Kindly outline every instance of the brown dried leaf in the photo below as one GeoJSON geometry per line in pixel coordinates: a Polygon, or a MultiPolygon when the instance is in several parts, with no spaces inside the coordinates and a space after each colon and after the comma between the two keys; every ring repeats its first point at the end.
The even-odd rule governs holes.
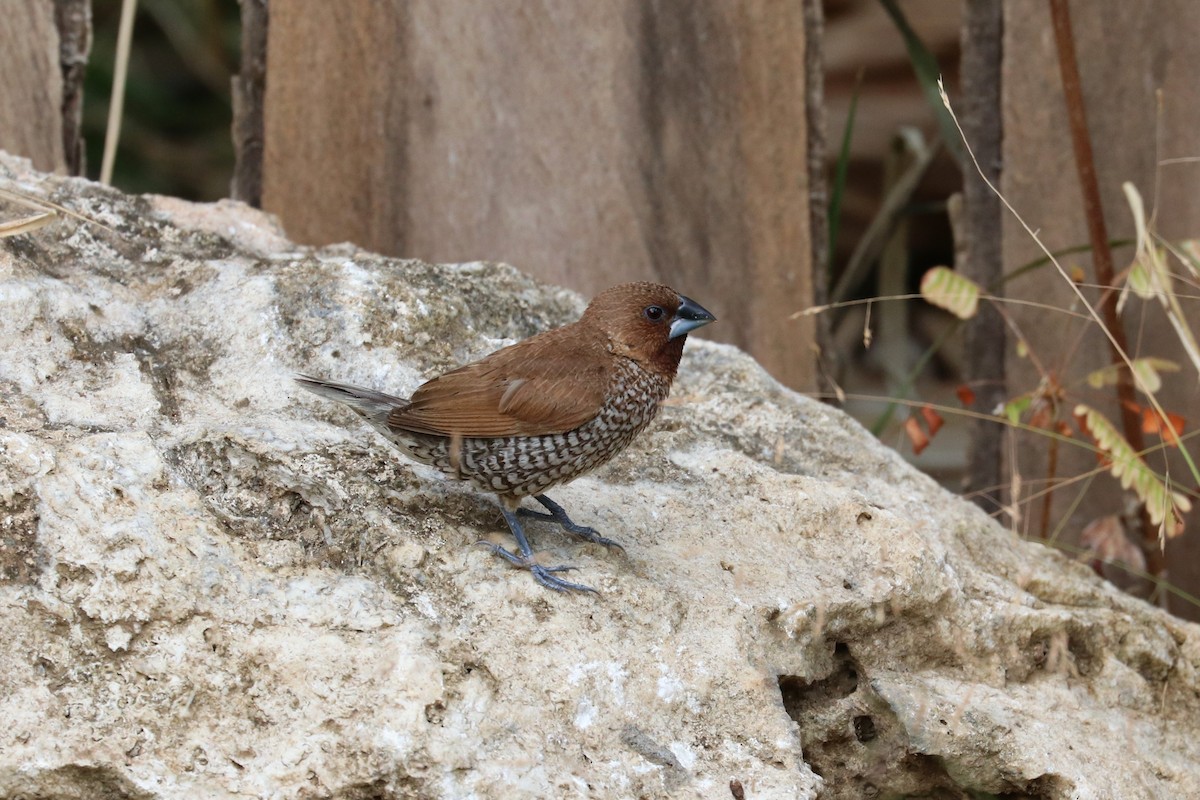
{"type": "Polygon", "coordinates": [[[1144,433],[1159,435],[1165,443],[1177,447],[1180,443],[1179,436],[1183,433],[1186,423],[1184,416],[1167,411],[1165,421],[1156,410],[1150,407],[1141,408],[1142,416],[1142,429],[1144,433]]]}
{"type": "Polygon", "coordinates": [[[1092,557],[1102,562],[1111,563],[1127,567],[1136,572],[1144,573],[1146,566],[1145,557],[1141,547],[1129,538],[1120,517],[1115,515],[1111,515],[1095,519],[1085,527],[1080,536],[1080,544],[1092,557]]]}
{"type": "Polygon", "coordinates": [[[930,440],[915,416],[909,416],[904,423],[904,429],[909,439],[915,455],[919,455],[929,444],[930,440]]]}
{"type": "Polygon", "coordinates": [[[920,408],[920,412],[928,428],[929,436],[931,438],[936,435],[945,422],[940,414],[930,406],[927,405],[920,408]]]}

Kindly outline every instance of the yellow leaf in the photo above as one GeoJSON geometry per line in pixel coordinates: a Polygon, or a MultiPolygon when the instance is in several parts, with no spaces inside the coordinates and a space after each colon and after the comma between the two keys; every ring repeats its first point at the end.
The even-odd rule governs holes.
{"type": "Polygon", "coordinates": [[[1173,519],[1181,517],[1191,509],[1191,503],[1185,495],[1171,490],[1143,460],[1105,416],[1098,411],[1084,404],[1078,404],[1074,410],[1075,416],[1082,419],[1086,428],[1098,447],[1109,459],[1111,473],[1125,489],[1131,489],[1145,506],[1153,524],[1159,525],[1169,517],[1173,519]]]}
{"type": "MultiPolygon", "coordinates": [[[[1154,394],[1162,387],[1160,372],[1177,372],[1181,367],[1175,362],[1162,358],[1146,357],[1131,360],[1130,365],[1136,380],[1136,387],[1147,394],[1154,394]]],[[[1104,386],[1117,384],[1123,365],[1111,364],[1087,374],[1087,383],[1093,388],[1098,389],[1104,386]]]]}
{"type": "Polygon", "coordinates": [[[1182,261],[1184,265],[1193,276],[1200,277],[1200,240],[1193,239],[1183,241],[1179,243],[1179,249],[1185,257],[1182,261]]]}
{"type": "MultiPolygon", "coordinates": [[[[1128,182],[1122,185],[1133,213],[1137,235],[1137,253],[1118,303],[1118,310],[1123,309],[1130,290],[1145,298],[1156,298],[1162,306],[1165,313],[1192,365],[1200,371],[1200,345],[1191,326],[1189,318],[1174,291],[1172,275],[1162,248],[1152,245],[1153,232],[1148,229],[1141,197],[1134,186],[1128,182]]],[[[1185,243],[1183,264],[1191,271],[1195,272],[1194,265],[1187,260],[1191,255],[1187,252],[1189,243],[1185,243]]]]}
{"type": "Polygon", "coordinates": [[[1137,379],[1137,387],[1147,394],[1155,394],[1161,387],[1162,381],[1159,372],[1177,372],[1180,368],[1178,364],[1166,359],[1148,357],[1144,358],[1134,359],[1131,363],[1133,371],[1137,379]]]}
{"type": "Polygon", "coordinates": [[[1114,385],[1117,381],[1118,374],[1117,369],[1117,365],[1110,364],[1088,374],[1086,379],[1089,386],[1095,389],[1099,389],[1107,385],[1114,385]]]}
{"type": "Polygon", "coordinates": [[[1154,296],[1152,276],[1145,262],[1140,257],[1130,268],[1127,283],[1128,288],[1144,300],[1154,296]]]}
{"type": "Polygon", "coordinates": [[[923,276],[920,285],[920,293],[927,302],[951,313],[961,319],[969,319],[976,314],[981,291],[978,285],[969,279],[947,267],[940,266],[929,269],[923,276]]]}

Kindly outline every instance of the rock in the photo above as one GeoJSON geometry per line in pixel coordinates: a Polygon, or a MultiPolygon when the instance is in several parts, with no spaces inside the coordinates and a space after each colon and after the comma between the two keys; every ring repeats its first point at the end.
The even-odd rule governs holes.
{"type": "Polygon", "coordinates": [[[626,545],[624,556],[531,523],[534,545],[552,560],[573,562],[600,596],[556,596],[473,543],[508,535],[493,501],[404,460],[348,412],[292,387],[289,376],[300,370],[405,394],[439,371],[576,316],[584,301],[498,264],[435,265],[379,257],[345,245],[317,250],[291,245],[268,217],[231,202],[202,207],[34,173],[25,161],[0,157],[2,185],[60,203],[106,227],[64,218],[34,233],[0,240],[0,621],[9,642],[0,655],[0,797],[227,797],[733,798],[852,798],[906,795],[934,797],[1139,798],[1200,796],[1200,629],[1120,593],[1059,553],[1021,540],[919,474],[840,412],[783,389],[735,348],[690,341],[670,407],[624,458],[554,494],[576,517],[626,545]]]}

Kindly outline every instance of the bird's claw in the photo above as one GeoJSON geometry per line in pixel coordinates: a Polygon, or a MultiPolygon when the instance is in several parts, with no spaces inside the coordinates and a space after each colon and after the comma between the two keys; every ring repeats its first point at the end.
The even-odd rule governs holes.
{"type": "Polygon", "coordinates": [[[535,564],[528,567],[537,582],[547,588],[557,591],[574,591],[599,594],[597,590],[589,586],[555,577],[552,573],[559,570],[549,569],[535,564]]]}
{"type": "Polygon", "coordinates": [[[594,529],[588,528],[583,528],[579,531],[570,531],[580,536],[587,541],[604,546],[607,549],[616,549],[624,553],[626,552],[624,546],[615,540],[601,536],[594,529]]]}
{"type": "Polygon", "coordinates": [[[537,511],[525,508],[516,509],[518,515],[546,520],[556,523],[565,530],[589,542],[601,545],[608,549],[617,549],[624,553],[625,549],[619,542],[600,535],[594,528],[577,524],[572,521],[562,507],[542,495],[535,498],[551,511],[547,512],[537,511]]]}
{"type": "Polygon", "coordinates": [[[488,549],[494,554],[503,558],[515,566],[529,571],[537,582],[547,588],[560,592],[571,591],[598,593],[594,588],[581,584],[564,580],[555,576],[554,573],[565,572],[579,569],[571,565],[559,565],[548,567],[537,563],[530,557],[526,557],[512,552],[501,546],[481,539],[477,544],[488,549]]]}

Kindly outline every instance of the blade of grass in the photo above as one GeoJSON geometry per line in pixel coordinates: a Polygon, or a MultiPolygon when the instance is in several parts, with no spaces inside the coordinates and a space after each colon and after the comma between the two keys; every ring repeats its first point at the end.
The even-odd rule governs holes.
{"type": "Polygon", "coordinates": [[[100,183],[111,185],[116,150],[120,135],[121,122],[131,45],[133,26],[137,0],[123,0],[119,25],[117,47],[115,57],[115,70],[111,95],[100,177],[100,183]]]}
{"type": "MultiPolygon", "coordinates": [[[[1051,263],[1052,258],[1058,259],[1063,256],[1089,252],[1093,249],[1091,244],[1085,244],[1057,250],[1020,266],[1005,274],[1002,280],[1004,284],[1029,272],[1047,265],[1051,263]]],[[[1136,241],[1132,239],[1112,239],[1107,242],[1108,247],[1112,250],[1135,245],[1136,241]]]]}
{"type": "Polygon", "coordinates": [[[0,199],[4,200],[39,211],[53,210],[58,213],[98,227],[116,235],[115,229],[51,201],[32,197],[0,187],[0,199]]]}
{"type": "Polygon", "coordinates": [[[0,224],[0,239],[36,230],[50,223],[57,215],[56,211],[50,210],[29,217],[0,224]]]}
{"type": "Polygon", "coordinates": [[[841,217],[841,207],[847,176],[853,130],[856,116],[856,112],[865,70],[860,69],[858,73],[852,93],[845,127],[837,161],[835,165],[834,177],[829,207],[829,224],[827,269],[832,270],[841,217]]]}
{"type": "Polygon", "coordinates": [[[941,134],[941,138],[953,155],[960,166],[964,163],[965,153],[955,125],[942,103],[939,86],[940,69],[936,59],[923,42],[909,23],[896,0],[880,0],[881,5],[891,18],[902,36],[917,80],[936,118],[941,134]]]}

